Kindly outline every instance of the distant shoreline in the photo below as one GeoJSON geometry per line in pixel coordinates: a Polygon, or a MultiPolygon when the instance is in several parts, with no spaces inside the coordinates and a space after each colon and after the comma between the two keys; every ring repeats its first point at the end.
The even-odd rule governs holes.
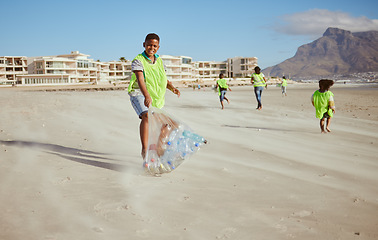
{"type": "MultiPolygon", "coordinates": [[[[80,92],[93,91],[124,91],[128,89],[128,84],[123,83],[121,84],[104,84],[92,85],[86,84],[64,85],[55,85],[47,86],[49,85],[39,86],[27,86],[23,85],[15,86],[10,86],[6,85],[2,86],[0,84],[0,91],[3,89],[10,89],[26,91],[40,91],[49,92],[66,91],[71,92],[76,91],[80,92]]],[[[200,89],[213,88],[215,85],[215,81],[205,81],[200,83],[194,83],[184,84],[180,82],[174,83],[175,86],[180,89],[191,89],[198,90],[198,84],[200,87],[200,89]]],[[[365,85],[367,86],[378,87],[378,83],[374,82],[348,82],[344,83],[338,80],[335,85],[341,86],[343,85],[347,86],[356,85],[360,86],[365,85]]],[[[228,86],[233,87],[252,86],[251,82],[245,81],[236,80],[228,82],[228,86]]],[[[288,84],[291,85],[310,85],[317,84],[317,81],[311,82],[297,82],[293,81],[288,84]]],[[[278,81],[274,81],[269,83],[267,87],[276,87],[278,81]]]]}

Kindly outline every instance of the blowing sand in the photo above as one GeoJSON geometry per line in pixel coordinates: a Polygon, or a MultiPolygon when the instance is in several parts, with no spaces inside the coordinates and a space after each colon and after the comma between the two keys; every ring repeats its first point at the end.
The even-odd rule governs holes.
{"type": "Polygon", "coordinates": [[[335,85],[331,89],[335,95],[336,113],[331,125],[332,133],[322,134],[309,98],[318,86],[309,84],[288,85],[288,97],[282,97],[279,88],[271,87],[263,92],[263,110],[257,111],[252,86],[236,87],[226,94],[231,104],[225,103],[225,110],[221,110],[217,94],[209,89],[203,90],[182,89],[182,95],[179,99],[168,91],[165,111],[186,123],[208,140],[209,144],[171,173],[156,177],[144,173],[140,156],[139,123],[125,91],[83,92],[54,92],[32,91],[28,88],[0,88],[0,239],[8,240],[19,239],[37,240],[96,239],[243,239],[271,240],[282,239],[341,239],[378,239],[378,87],[368,85],[335,85]]]}

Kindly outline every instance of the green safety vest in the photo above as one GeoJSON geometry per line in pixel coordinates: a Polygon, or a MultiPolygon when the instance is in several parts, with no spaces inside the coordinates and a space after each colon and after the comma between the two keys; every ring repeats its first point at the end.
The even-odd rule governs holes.
{"type": "Polygon", "coordinates": [[[218,81],[217,79],[218,87],[218,93],[220,96],[221,92],[221,88],[226,89],[228,89],[227,80],[225,79],[219,79],[218,81]]]}
{"type": "Polygon", "coordinates": [[[282,85],[280,86],[287,86],[287,80],[285,79],[282,80],[282,85]]]}
{"type": "Polygon", "coordinates": [[[264,86],[266,85],[264,79],[263,74],[261,73],[259,74],[253,73],[252,76],[254,79],[254,87],[264,86]]]}
{"type": "MultiPolygon", "coordinates": [[[[154,64],[150,64],[149,60],[141,54],[140,54],[134,58],[140,60],[144,67],[143,73],[147,90],[151,97],[152,101],[151,106],[158,108],[163,108],[165,101],[165,95],[167,84],[167,79],[162,59],[159,56],[154,64]]],[[[130,82],[128,89],[128,93],[134,91],[134,89],[139,88],[136,77],[135,73],[133,73],[130,82]]]]}
{"type": "Polygon", "coordinates": [[[332,109],[329,108],[329,102],[330,96],[334,96],[334,95],[331,91],[327,91],[322,93],[318,90],[314,92],[313,96],[313,100],[316,111],[316,118],[322,119],[321,118],[323,117],[324,113],[328,112],[329,117],[333,117],[333,113],[332,109]]]}

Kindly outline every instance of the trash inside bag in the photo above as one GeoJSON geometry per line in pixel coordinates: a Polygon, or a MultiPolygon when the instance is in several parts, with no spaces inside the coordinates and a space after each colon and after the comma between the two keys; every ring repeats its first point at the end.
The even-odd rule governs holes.
{"type": "Polygon", "coordinates": [[[203,137],[196,134],[185,124],[171,117],[163,110],[152,107],[150,107],[148,113],[149,134],[148,147],[143,165],[147,172],[151,173],[153,175],[172,172],[175,169],[196,152],[207,142],[203,137]]]}

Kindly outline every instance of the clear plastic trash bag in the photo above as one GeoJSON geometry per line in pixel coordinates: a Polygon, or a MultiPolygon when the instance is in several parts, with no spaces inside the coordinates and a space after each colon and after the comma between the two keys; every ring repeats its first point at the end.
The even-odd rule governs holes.
{"type": "Polygon", "coordinates": [[[196,134],[185,124],[170,116],[163,110],[152,107],[150,107],[148,113],[149,133],[148,146],[143,165],[147,172],[151,173],[153,175],[172,172],[175,169],[196,152],[207,142],[203,137],[196,134]]]}

